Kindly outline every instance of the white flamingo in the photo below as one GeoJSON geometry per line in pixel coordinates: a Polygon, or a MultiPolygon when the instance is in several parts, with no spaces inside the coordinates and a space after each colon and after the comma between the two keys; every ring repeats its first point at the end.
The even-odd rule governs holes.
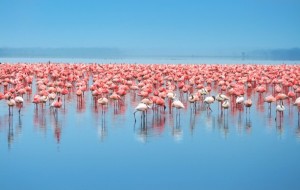
{"type": "Polygon", "coordinates": [[[145,111],[149,108],[151,107],[147,105],[146,104],[142,102],[140,103],[139,103],[135,109],[136,111],[134,113],[135,122],[136,122],[135,113],[139,111],[142,112],[142,116],[144,120],[145,115],[145,111]]]}
{"type": "Polygon", "coordinates": [[[19,96],[16,96],[14,100],[15,100],[16,105],[19,107],[19,111],[18,111],[20,115],[21,107],[22,109],[23,105],[24,100],[21,96],[17,95],[19,96]]]}
{"type": "Polygon", "coordinates": [[[12,115],[13,113],[13,108],[16,104],[15,100],[10,96],[9,96],[7,100],[7,104],[9,108],[9,115],[12,115]]]}
{"type": "Polygon", "coordinates": [[[215,100],[215,96],[209,96],[204,99],[204,103],[208,105],[207,107],[207,111],[209,109],[211,111],[213,110],[210,108],[210,104],[212,104],[215,100]]]}

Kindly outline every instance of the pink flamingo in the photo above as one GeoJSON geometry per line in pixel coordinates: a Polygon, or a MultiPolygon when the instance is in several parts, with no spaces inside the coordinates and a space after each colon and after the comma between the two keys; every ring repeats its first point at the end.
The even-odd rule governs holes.
{"type": "Polygon", "coordinates": [[[51,107],[56,109],[54,111],[54,115],[57,119],[57,117],[56,117],[58,113],[58,109],[61,108],[62,104],[60,97],[58,97],[56,101],[52,102],[51,107]]]}

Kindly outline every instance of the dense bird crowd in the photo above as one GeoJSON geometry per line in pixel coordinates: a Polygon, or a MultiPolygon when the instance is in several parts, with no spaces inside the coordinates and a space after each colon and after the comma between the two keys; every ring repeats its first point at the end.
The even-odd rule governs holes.
{"type": "Polygon", "coordinates": [[[207,112],[212,111],[210,105],[216,101],[220,103],[222,109],[227,109],[233,106],[250,108],[252,104],[252,99],[245,99],[245,94],[250,88],[252,93],[257,93],[264,97],[264,101],[270,104],[276,103],[276,112],[284,112],[284,102],[287,100],[292,100],[293,104],[300,109],[300,66],[296,65],[248,65],[186,64],[82,64],[54,63],[20,63],[16,64],[4,63],[0,65],[0,100],[5,99],[9,108],[9,115],[13,114],[13,107],[18,107],[19,114],[23,105],[23,96],[34,92],[32,102],[36,107],[43,106],[49,102],[50,108],[55,109],[54,114],[63,104],[65,95],[75,92],[77,97],[77,104],[82,104],[84,100],[83,97],[87,91],[90,91],[95,105],[108,106],[108,102],[114,102],[114,107],[121,106],[125,96],[131,91],[140,96],[141,101],[136,107],[134,113],[139,112],[146,112],[149,108],[165,110],[167,108],[180,110],[186,108],[182,101],[189,102],[188,106],[194,109],[199,102],[207,105],[207,112]],[[215,89],[216,94],[211,94],[212,89],[215,89]],[[272,92],[267,95],[266,92],[272,92]]]}

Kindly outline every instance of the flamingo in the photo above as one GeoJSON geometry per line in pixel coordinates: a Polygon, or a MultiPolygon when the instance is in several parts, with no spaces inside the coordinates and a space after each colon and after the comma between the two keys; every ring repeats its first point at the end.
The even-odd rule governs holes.
{"type": "Polygon", "coordinates": [[[282,115],[285,109],[285,108],[282,102],[280,103],[282,104],[278,104],[276,107],[276,113],[275,122],[277,119],[277,113],[278,111],[280,115],[282,115]]]}
{"type": "Polygon", "coordinates": [[[51,107],[54,108],[55,108],[55,112],[53,113],[55,113],[55,117],[56,117],[58,109],[61,108],[62,104],[61,99],[59,96],[56,101],[52,102],[51,107]]]}
{"type": "Polygon", "coordinates": [[[48,96],[43,95],[42,97],[41,95],[39,100],[41,104],[42,102],[42,108],[44,104],[46,105],[47,100],[48,102],[48,96]]]}
{"type": "Polygon", "coordinates": [[[56,97],[56,93],[52,92],[48,95],[49,103],[50,106],[51,101],[54,101],[56,97]]]}
{"type": "Polygon", "coordinates": [[[218,94],[215,98],[218,102],[222,102],[226,100],[229,100],[229,97],[225,96],[227,95],[222,94],[218,94]]]}
{"type": "Polygon", "coordinates": [[[117,106],[119,101],[122,101],[121,96],[120,98],[120,94],[119,96],[116,92],[114,92],[109,96],[109,100],[110,99],[114,101],[114,109],[118,109],[115,107],[117,106]]]}
{"type": "Polygon", "coordinates": [[[77,104],[78,102],[81,106],[83,97],[83,92],[79,87],[76,92],[77,98],[77,104]]]}
{"type": "Polygon", "coordinates": [[[275,98],[276,98],[276,101],[280,100],[280,101],[283,105],[283,100],[288,98],[288,96],[287,95],[283,93],[278,93],[280,94],[277,94],[275,98]]]}
{"type": "Polygon", "coordinates": [[[166,97],[167,97],[169,101],[168,106],[169,104],[169,108],[171,108],[172,101],[175,100],[176,96],[176,95],[172,90],[170,93],[169,91],[166,95],[166,97]]]}
{"type": "Polygon", "coordinates": [[[140,101],[145,104],[151,108],[153,104],[153,101],[148,98],[145,98],[140,101]]]}
{"type": "Polygon", "coordinates": [[[100,98],[97,100],[98,104],[99,104],[103,105],[101,106],[108,105],[108,99],[104,97],[100,98]]]}
{"type": "Polygon", "coordinates": [[[40,96],[39,95],[35,95],[33,100],[32,103],[34,103],[36,107],[37,110],[38,107],[39,102],[40,104],[40,96]]]}
{"type": "Polygon", "coordinates": [[[252,100],[250,99],[246,99],[248,100],[245,100],[244,104],[246,108],[246,112],[247,114],[247,109],[249,109],[249,114],[250,112],[250,108],[252,105],[252,100]]]}
{"type": "Polygon", "coordinates": [[[171,106],[176,108],[177,112],[176,113],[176,120],[177,122],[177,118],[178,116],[180,121],[180,109],[184,109],[185,108],[183,104],[180,100],[174,100],[172,104],[171,105],[171,106]]]}
{"type": "Polygon", "coordinates": [[[207,89],[205,88],[201,88],[203,89],[198,90],[198,93],[203,97],[204,97],[209,93],[207,89]]]}
{"type": "Polygon", "coordinates": [[[19,112],[20,115],[21,109],[23,107],[23,103],[24,101],[22,97],[23,96],[16,96],[14,100],[15,100],[16,104],[19,108],[18,112],[19,112]]]}
{"type": "Polygon", "coordinates": [[[174,108],[179,109],[185,108],[183,104],[180,100],[174,100],[172,104],[172,107],[176,107],[174,108]]]}
{"type": "Polygon", "coordinates": [[[274,96],[270,95],[268,96],[266,96],[264,100],[265,103],[266,101],[269,105],[269,109],[271,109],[271,103],[275,102],[276,100],[276,98],[274,96]]]}
{"type": "MultiPolygon", "coordinates": [[[[222,109],[228,110],[229,107],[230,107],[230,103],[229,100],[226,99],[221,105],[222,109]]],[[[228,115],[228,111],[227,112],[227,117],[228,115]]],[[[221,112],[221,114],[222,114],[222,113],[221,112]]]]}
{"type": "Polygon", "coordinates": [[[149,108],[151,107],[142,102],[140,102],[135,109],[136,111],[132,114],[134,114],[135,123],[136,122],[135,113],[139,111],[142,112],[141,118],[142,117],[144,121],[145,117],[145,111],[149,108]]]}
{"type": "Polygon", "coordinates": [[[9,95],[7,102],[7,104],[9,108],[9,115],[13,115],[13,108],[16,104],[15,100],[10,96],[9,95]]]}
{"type": "Polygon", "coordinates": [[[224,109],[228,109],[230,106],[229,100],[225,100],[222,104],[222,108],[224,109]]]}
{"type": "Polygon", "coordinates": [[[215,100],[215,96],[209,96],[204,99],[204,103],[207,104],[207,111],[209,109],[211,112],[212,110],[210,106],[210,104],[212,104],[215,100]]]}
{"type": "Polygon", "coordinates": [[[158,96],[155,100],[155,104],[158,106],[163,107],[164,112],[166,108],[164,99],[159,97],[158,96]]]}
{"type": "Polygon", "coordinates": [[[104,111],[103,107],[107,105],[108,105],[108,99],[106,97],[102,97],[97,100],[98,104],[100,104],[102,107],[102,113],[103,115],[104,111]]]}
{"type": "Polygon", "coordinates": [[[222,94],[219,93],[215,98],[219,103],[220,101],[221,106],[222,104],[222,102],[226,101],[224,100],[229,100],[229,99],[226,95],[222,94]]]}
{"type": "Polygon", "coordinates": [[[236,106],[237,106],[243,103],[244,101],[244,97],[241,95],[237,97],[236,100],[236,106]]]}
{"type": "Polygon", "coordinates": [[[196,102],[200,100],[197,94],[190,94],[189,98],[188,96],[188,101],[192,104],[194,105],[194,109],[196,110],[196,102]]]}
{"type": "Polygon", "coordinates": [[[296,106],[300,106],[300,97],[299,97],[295,100],[294,105],[296,106]]]}

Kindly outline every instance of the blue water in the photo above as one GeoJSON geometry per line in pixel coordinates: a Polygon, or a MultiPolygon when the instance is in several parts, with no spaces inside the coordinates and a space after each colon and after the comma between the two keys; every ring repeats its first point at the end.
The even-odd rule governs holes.
{"type": "Polygon", "coordinates": [[[152,110],[148,112],[146,124],[141,123],[140,113],[137,113],[137,123],[134,122],[133,111],[140,98],[133,93],[126,95],[125,104],[114,110],[112,102],[103,115],[100,107],[95,108],[92,102],[90,92],[86,92],[84,106],[78,107],[74,95],[67,96],[65,107],[60,109],[56,120],[49,106],[35,108],[31,102],[33,97],[24,97],[26,101],[19,117],[16,109],[13,116],[9,116],[5,100],[0,101],[0,189],[6,190],[17,189],[166,189],[300,189],[298,179],[300,175],[300,129],[298,111],[289,101],[285,102],[286,109],[283,117],[278,117],[275,122],[275,104],[269,113],[268,105],[260,102],[260,97],[256,94],[252,96],[253,105],[249,114],[244,110],[233,108],[223,114],[218,109],[218,103],[213,103],[212,108],[213,112],[207,113],[203,105],[198,105],[196,113],[191,111],[189,103],[185,102],[186,108],[180,112],[180,120],[176,116],[176,110],[171,113],[167,110],[154,115],[152,110]]]}

